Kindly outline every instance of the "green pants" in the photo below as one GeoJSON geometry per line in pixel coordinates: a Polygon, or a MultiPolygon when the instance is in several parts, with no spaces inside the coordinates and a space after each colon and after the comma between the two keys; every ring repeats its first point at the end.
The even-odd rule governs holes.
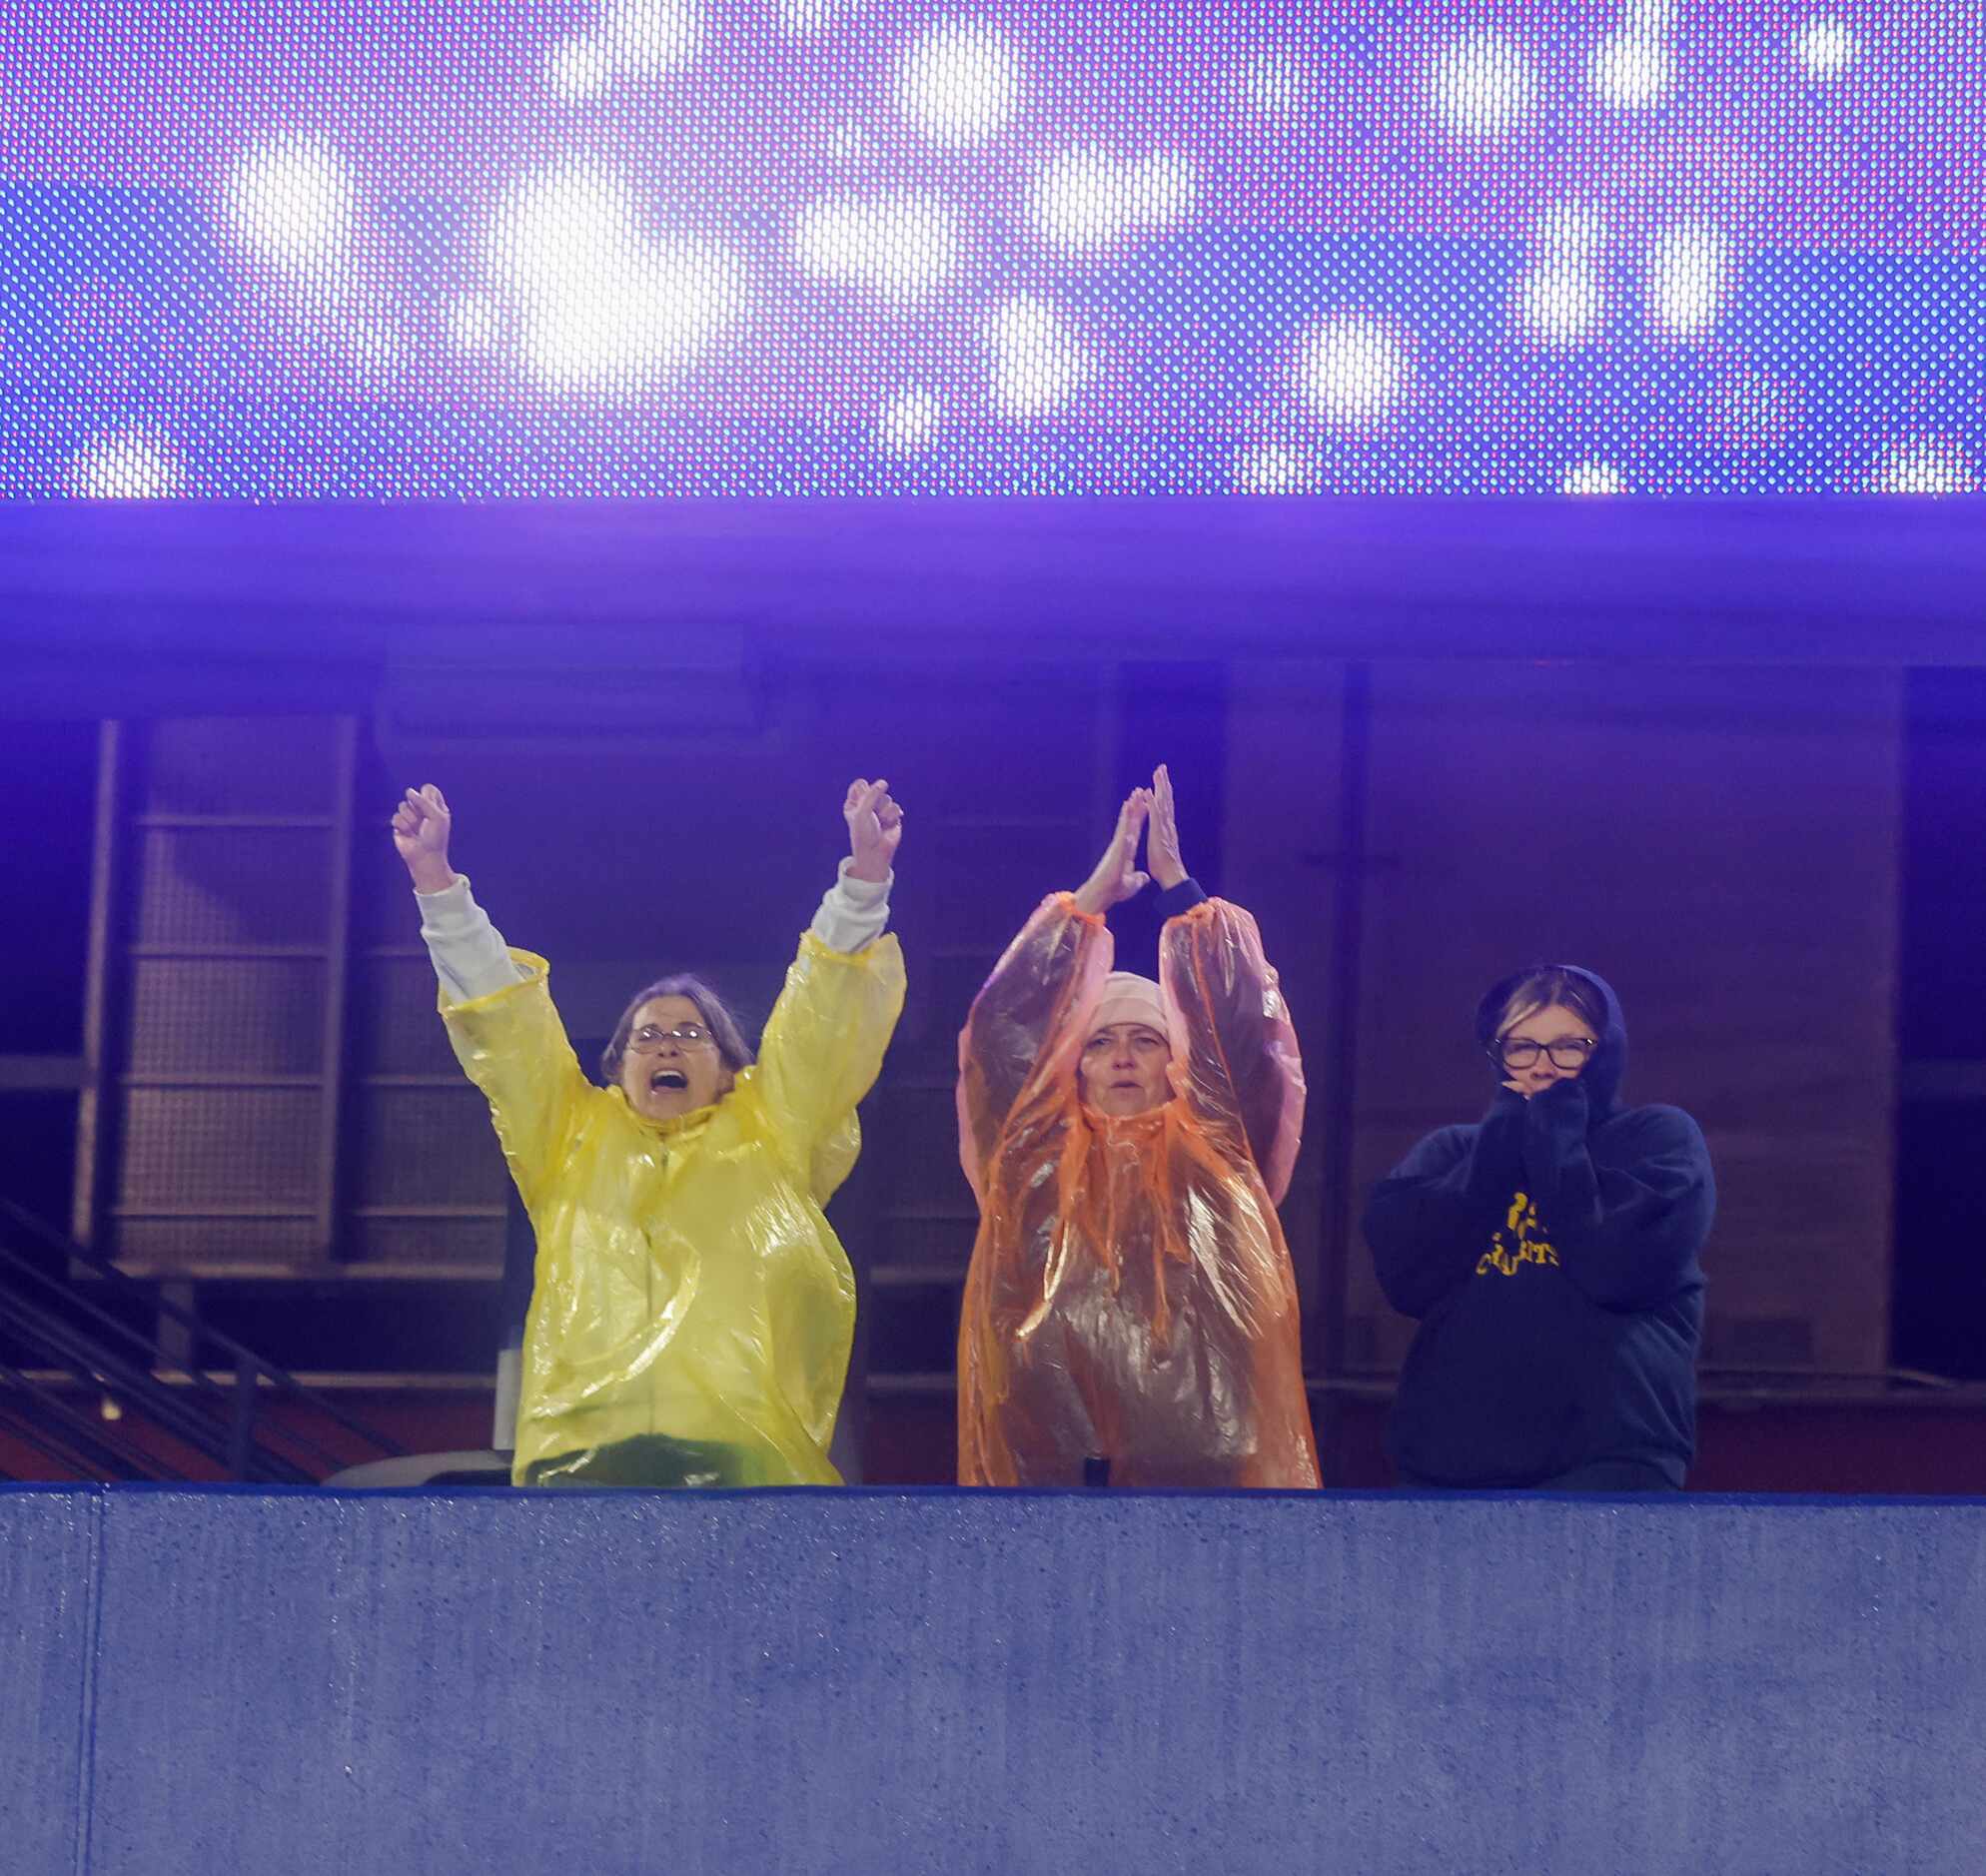
{"type": "Polygon", "coordinates": [[[637,1435],[601,1446],[532,1461],[522,1482],[532,1486],[691,1488],[739,1486],[748,1483],[745,1450],[726,1443],[682,1440],[663,1435],[637,1435]]]}

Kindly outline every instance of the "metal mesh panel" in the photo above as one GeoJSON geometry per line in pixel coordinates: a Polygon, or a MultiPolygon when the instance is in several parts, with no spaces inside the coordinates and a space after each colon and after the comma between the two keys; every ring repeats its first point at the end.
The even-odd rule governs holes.
{"type": "Polygon", "coordinates": [[[144,809],[149,812],[199,814],[243,813],[330,817],[336,761],[336,723],[323,717],[216,717],[163,719],[152,725],[146,742],[144,809]]]}
{"type": "Polygon", "coordinates": [[[190,960],[141,958],[133,962],[128,1067],[139,1075],[183,1073],[313,1074],[321,1071],[326,966],[310,960],[190,960]]]}
{"type": "Polygon", "coordinates": [[[494,1279],[502,1273],[505,1222],[501,1219],[418,1218],[354,1218],[347,1226],[343,1254],[354,1266],[377,1267],[453,1266],[494,1279]]]}
{"type": "Polygon", "coordinates": [[[353,1041],[356,1066],[364,1073],[459,1075],[459,1070],[438,1010],[435,971],[425,955],[407,958],[365,959],[355,970],[353,1041]]]}
{"type": "Polygon", "coordinates": [[[129,1089],[123,1099],[123,1158],[117,1203],[139,1210],[255,1205],[308,1207],[316,1204],[319,1173],[317,1135],[321,1097],[316,1090],[219,1090],[129,1089]]]}
{"type": "Polygon", "coordinates": [[[353,1203],[369,1206],[503,1205],[508,1178],[490,1123],[488,1106],[480,1093],[466,1083],[452,1088],[368,1088],[361,1095],[350,1186],[353,1203]]]}
{"type": "Polygon", "coordinates": [[[286,829],[151,829],[145,830],[141,852],[136,941],[144,945],[324,946],[329,928],[330,833],[321,831],[286,829]]]}
{"type": "Polygon", "coordinates": [[[278,1267],[307,1264],[320,1253],[315,1224],[307,1220],[109,1220],[104,1250],[124,1264],[171,1269],[223,1266],[278,1267]]]}

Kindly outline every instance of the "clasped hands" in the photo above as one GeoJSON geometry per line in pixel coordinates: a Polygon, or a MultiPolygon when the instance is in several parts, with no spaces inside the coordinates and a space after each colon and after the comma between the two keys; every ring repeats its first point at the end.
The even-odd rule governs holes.
{"type": "Polygon", "coordinates": [[[1152,786],[1133,789],[1122,804],[1114,832],[1091,875],[1073,895],[1079,909],[1095,916],[1136,896],[1150,880],[1156,880],[1162,890],[1170,890],[1189,877],[1181,858],[1174,797],[1167,765],[1161,764],[1154,772],[1152,786]],[[1138,847],[1143,836],[1147,871],[1138,867],[1138,847]]]}

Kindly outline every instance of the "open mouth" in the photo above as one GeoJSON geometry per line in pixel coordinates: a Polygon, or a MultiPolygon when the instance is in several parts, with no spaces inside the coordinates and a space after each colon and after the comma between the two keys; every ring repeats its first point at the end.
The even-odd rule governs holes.
{"type": "Polygon", "coordinates": [[[681,1070],[663,1069],[655,1072],[650,1079],[651,1090],[686,1091],[688,1085],[686,1076],[681,1070]]]}

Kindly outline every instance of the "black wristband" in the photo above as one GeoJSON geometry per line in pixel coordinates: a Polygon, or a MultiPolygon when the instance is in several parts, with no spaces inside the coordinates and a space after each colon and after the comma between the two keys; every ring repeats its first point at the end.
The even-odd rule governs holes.
{"type": "Polygon", "coordinates": [[[1159,906],[1163,916],[1169,919],[1180,915],[1205,902],[1209,896],[1192,876],[1188,875],[1174,887],[1162,889],[1159,898],[1159,906]]]}

